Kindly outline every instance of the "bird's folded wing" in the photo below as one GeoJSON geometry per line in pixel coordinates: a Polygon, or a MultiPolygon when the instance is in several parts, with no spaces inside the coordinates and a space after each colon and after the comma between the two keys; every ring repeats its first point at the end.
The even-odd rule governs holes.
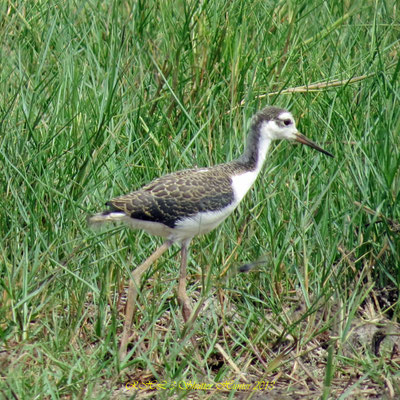
{"type": "Polygon", "coordinates": [[[159,222],[171,227],[175,226],[176,222],[186,217],[190,217],[202,212],[216,211],[229,205],[233,199],[233,194],[231,186],[231,179],[227,171],[213,168],[208,169],[186,170],[164,176],[153,181],[139,190],[110,200],[107,204],[112,210],[121,211],[135,219],[159,222]]]}

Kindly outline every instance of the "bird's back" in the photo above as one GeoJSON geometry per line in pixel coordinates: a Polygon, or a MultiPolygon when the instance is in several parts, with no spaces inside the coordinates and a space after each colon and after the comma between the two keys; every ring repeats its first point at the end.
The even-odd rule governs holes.
{"type": "Polygon", "coordinates": [[[138,190],[128,194],[114,198],[105,204],[113,211],[120,211],[135,219],[158,222],[173,228],[179,220],[193,216],[199,213],[212,212],[222,209],[232,203],[234,194],[231,185],[231,175],[234,170],[240,170],[240,164],[229,163],[207,168],[203,168],[179,171],[156,179],[138,190]]]}
{"type": "Polygon", "coordinates": [[[213,167],[184,170],[169,174],[156,179],[138,190],[128,194],[114,198],[106,203],[109,209],[88,219],[91,224],[113,221],[122,221],[134,228],[143,229],[153,234],[164,236],[171,236],[172,232],[181,237],[206,233],[221,223],[233,210],[236,206],[232,184],[232,176],[246,172],[246,166],[236,160],[229,163],[217,165],[213,167]]]}

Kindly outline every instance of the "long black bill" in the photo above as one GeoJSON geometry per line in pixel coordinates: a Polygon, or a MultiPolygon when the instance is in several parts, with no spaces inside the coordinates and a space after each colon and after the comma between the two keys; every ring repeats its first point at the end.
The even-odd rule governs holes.
{"type": "Polygon", "coordinates": [[[306,145],[314,149],[331,157],[335,157],[332,154],[325,150],[320,147],[315,143],[299,132],[298,132],[294,135],[296,135],[295,141],[306,145]]]}

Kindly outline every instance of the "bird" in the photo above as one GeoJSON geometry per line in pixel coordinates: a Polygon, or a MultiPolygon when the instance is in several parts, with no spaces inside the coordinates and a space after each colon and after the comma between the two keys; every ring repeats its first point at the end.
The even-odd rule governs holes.
{"type": "Polygon", "coordinates": [[[132,272],[129,288],[123,336],[120,349],[120,357],[124,357],[129,339],[135,301],[141,277],[154,261],[160,257],[172,244],[177,243],[181,245],[181,258],[177,297],[185,323],[189,321],[192,311],[186,289],[186,270],[189,244],[195,236],[207,234],[218,226],[235,210],[255,181],[261,170],[272,142],[276,140],[292,140],[308,146],[330,157],[334,157],[331,153],[323,149],[298,131],[293,115],[288,110],[274,106],[268,106],[255,114],[252,118],[244,151],[236,160],[208,167],[182,170],[159,177],[141,188],[128,194],[113,198],[106,203],[107,210],[88,217],[89,224],[94,225],[112,222],[122,222],[131,228],[143,230],[150,234],[165,238],[165,242],[146,260],[132,272]]]}

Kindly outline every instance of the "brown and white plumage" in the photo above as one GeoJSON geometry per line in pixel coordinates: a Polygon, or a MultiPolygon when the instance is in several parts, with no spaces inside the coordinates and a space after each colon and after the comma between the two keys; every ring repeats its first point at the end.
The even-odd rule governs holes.
{"type": "MultiPolygon", "coordinates": [[[[110,209],[89,218],[90,223],[100,223],[112,221],[120,221],[128,224],[131,228],[142,229],[152,234],[162,236],[174,241],[180,241],[190,239],[194,236],[207,233],[218,225],[235,209],[254,182],[262,166],[268,149],[272,141],[280,138],[279,133],[286,134],[285,138],[301,141],[305,138],[298,133],[292,116],[288,111],[274,107],[268,107],[254,116],[250,130],[247,146],[243,155],[235,161],[206,168],[183,170],[160,177],[136,191],[113,199],[105,203],[110,209]]],[[[327,154],[331,155],[307,139],[305,143],[327,154]]]]}
{"type": "MultiPolygon", "coordinates": [[[[113,199],[107,202],[108,209],[88,218],[90,225],[108,222],[123,222],[135,229],[142,229],[152,234],[165,237],[167,242],[132,273],[134,284],[130,285],[131,301],[136,297],[135,288],[139,285],[140,277],[153,260],[157,258],[174,242],[180,242],[182,247],[182,255],[178,295],[178,300],[182,307],[185,321],[189,319],[191,310],[186,292],[186,262],[189,242],[194,236],[207,233],[216,227],[233,212],[253,184],[261,169],[272,141],[280,139],[294,140],[307,145],[329,156],[334,157],[298,132],[292,114],[286,110],[275,107],[268,107],[254,115],[252,120],[244,153],[237,160],[211,167],[178,171],[158,178],[136,191],[113,199]]],[[[127,311],[123,338],[120,352],[123,359],[129,334],[131,317],[127,311]]]]}
{"type": "Polygon", "coordinates": [[[226,218],[236,205],[232,188],[232,175],[247,172],[246,165],[235,162],[207,168],[179,171],[175,173],[166,175],[155,180],[135,192],[112,199],[106,203],[109,209],[90,218],[91,223],[111,221],[121,221],[137,229],[143,229],[152,234],[168,238],[174,241],[180,241],[199,234],[207,233],[226,218]],[[194,223],[193,231],[185,229],[184,220],[194,223]],[[207,220],[212,216],[212,224],[207,220]]]}

